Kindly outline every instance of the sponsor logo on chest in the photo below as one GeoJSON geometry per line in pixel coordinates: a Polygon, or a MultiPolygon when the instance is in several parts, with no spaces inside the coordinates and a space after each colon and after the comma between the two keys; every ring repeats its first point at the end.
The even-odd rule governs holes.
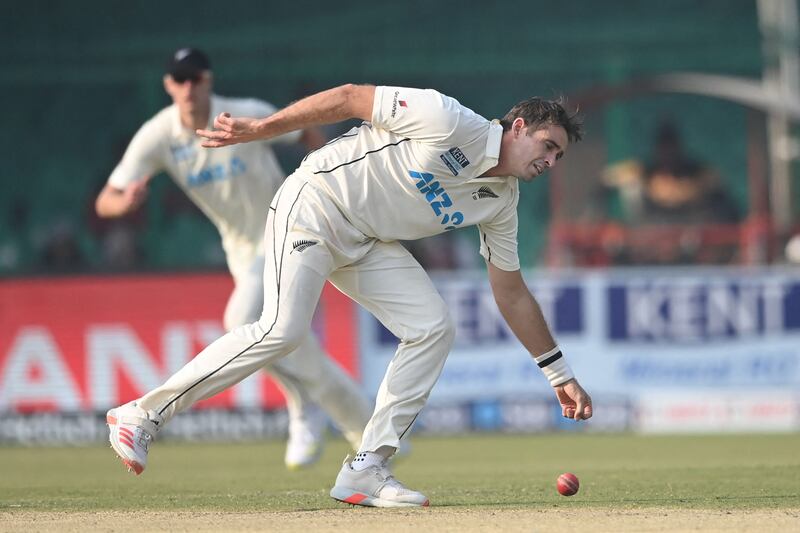
{"type": "Polygon", "coordinates": [[[186,182],[189,187],[199,187],[209,183],[227,180],[234,178],[243,174],[247,171],[247,164],[240,158],[234,155],[230,160],[213,164],[208,164],[196,172],[191,172],[187,175],[186,182]]]}
{"type": "Polygon", "coordinates": [[[185,144],[172,144],[169,148],[173,158],[174,158],[177,163],[183,163],[194,160],[196,156],[196,150],[193,142],[191,141],[185,144]]]}
{"type": "Polygon", "coordinates": [[[454,176],[458,175],[460,171],[467,167],[471,163],[458,147],[454,147],[439,156],[454,176]]]}
{"type": "Polygon", "coordinates": [[[464,214],[456,209],[449,195],[444,188],[430,173],[420,172],[409,170],[409,175],[413,180],[419,192],[426,200],[441,224],[445,230],[452,230],[464,222],[464,214]]]}

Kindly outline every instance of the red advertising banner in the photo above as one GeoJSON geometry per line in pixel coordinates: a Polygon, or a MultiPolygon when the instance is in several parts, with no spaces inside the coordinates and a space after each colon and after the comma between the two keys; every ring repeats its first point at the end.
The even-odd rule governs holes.
{"type": "MultiPolygon", "coordinates": [[[[57,412],[100,411],[136,398],[161,383],[208,344],[223,334],[221,316],[233,283],[225,274],[177,274],[173,275],[10,280],[0,282],[0,412],[57,412]]],[[[357,340],[354,308],[351,301],[331,286],[325,289],[314,328],[330,354],[347,370],[355,375],[357,367],[357,340]]],[[[251,408],[276,408],[284,405],[283,396],[264,372],[260,372],[236,386],[201,403],[196,407],[251,408]]]]}

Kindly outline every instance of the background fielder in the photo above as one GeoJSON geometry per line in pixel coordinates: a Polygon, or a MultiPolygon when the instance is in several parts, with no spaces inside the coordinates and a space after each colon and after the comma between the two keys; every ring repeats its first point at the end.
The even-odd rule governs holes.
{"type": "MultiPolygon", "coordinates": [[[[224,109],[247,115],[268,116],[277,111],[273,105],[256,99],[226,98],[211,93],[212,77],[208,57],[198,49],[179,49],[169,61],[163,83],[173,102],[144,124],[136,134],[95,202],[98,215],[106,217],[122,216],[138,208],[145,198],[150,177],[162,171],[167,172],[175,182],[219,229],[228,266],[236,284],[223,313],[225,330],[258,320],[263,300],[263,234],[268,204],[285,177],[270,144],[303,142],[310,150],[322,146],[323,138],[317,130],[295,131],[266,142],[235,146],[217,151],[203,149],[193,130],[209,125],[211,118],[224,109]]],[[[289,416],[289,438],[285,458],[288,468],[309,465],[319,457],[326,418],[314,402],[322,404],[352,445],[358,447],[364,425],[369,417],[369,404],[356,383],[325,355],[314,337],[309,334],[293,356],[272,363],[267,370],[285,392],[289,416]]]]}

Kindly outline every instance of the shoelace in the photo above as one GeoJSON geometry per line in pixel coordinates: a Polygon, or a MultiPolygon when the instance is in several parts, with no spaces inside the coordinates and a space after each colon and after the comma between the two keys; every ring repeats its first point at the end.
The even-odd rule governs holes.
{"type": "Polygon", "coordinates": [[[143,448],[146,452],[148,450],[152,437],[148,432],[143,429],[137,428],[136,433],[136,440],[143,448]]]}
{"type": "Polygon", "coordinates": [[[153,436],[148,433],[146,429],[139,427],[135,427],[133,433],[134,441],[146,451],[150,446],[150,441],[153,440],[153,436]]]}
{"type": "Polygon", "coordinates": [[[394,476],[389,470],[385,461],[384,463],[375,469],[375,474],[382,483],[381,492],[386,488],[394,489],[396,495],[402,495],[413,494],[414,492],[399,481],[394,476]]]}

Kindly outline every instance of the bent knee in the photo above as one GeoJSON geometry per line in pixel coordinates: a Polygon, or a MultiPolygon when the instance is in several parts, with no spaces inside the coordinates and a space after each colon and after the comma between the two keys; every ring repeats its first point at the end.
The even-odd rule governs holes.
{"type": "Polygon", "coordinates": [[[455,324],[446,306],[443,306],[441,315],[432,328],[432,334],[436,335],[441,338],[441,341],[447,343],[448,345],[452,345],[455,337],[455,324]]]}
{"type": "Polygon", "coordinates": [[[267,327],[262,323],[260,323],[266,334],[263,341],[280,346],[282,353],[287,354],[299,348],[306,338],[309,333],[309,328],[293,327],[278,327],[274,325],[271,327],[267,327]]]}
{"type": "Polygon", "coordinates": [[[403,342],[430,342],[441,343],[445,345],[449,348],[452,344],[455,337],[455,326],[449,311],[442,300],[426,307],[426,313],[424,317],[418,317],[418,322],[412,327],[408,328],[407,334],[403,336],[403,342]]]}

